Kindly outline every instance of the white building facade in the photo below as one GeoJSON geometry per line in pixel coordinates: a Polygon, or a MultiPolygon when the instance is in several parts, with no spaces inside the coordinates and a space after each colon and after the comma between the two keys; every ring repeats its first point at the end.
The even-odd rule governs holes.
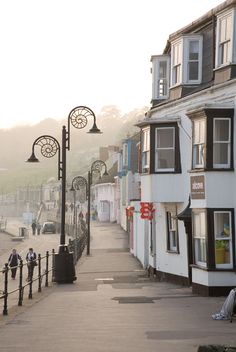
{"type": "Polygon", "coordinates": [[[151,58],[152,64],[153,86],[152,107],[148,112],[144,120],[139,123],[141,134],[141,201],[144,205],[143,219],[140,215],[140,204],[134,201],[132,218],[133,226],[132,246],[131,251],[138,257],[145,267],[152,268],[157,278],[169,280],[192,286],[193,292],[205,295],[219,295],[228,293],[230,289],[236,286],[235,229],[235,211],[236,205],[235,186],[236,182],[235,163],[236,150],[235,145],[236,61],[236,1],[229,0],[220,5],[191,24],[170,35],[165,49],[162,55],[156,55],[151,58]]]}

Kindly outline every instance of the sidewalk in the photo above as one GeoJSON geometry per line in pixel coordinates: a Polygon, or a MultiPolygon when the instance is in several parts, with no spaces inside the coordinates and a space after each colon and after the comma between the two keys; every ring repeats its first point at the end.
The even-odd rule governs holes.
{"type": "Polygon", "coordinates": [[[219,310],[225,298],[192,296],[191,289],[163,282],[154,282],[149,280],[139,263],[129,252],[126,233],[117,224],[104,224],[91,222],[91,256],[84,255],[76,267],[78,280],[73,284],[54,285],[47,289],[47,294],[29,307],[17,307],[15,314],[0,318],[0,352],[9,352],[15,350],[22,352],[29,350],[29,346],[33,346],[34,352],[63,352],[67,351],[74,352],[157,352],[196,352],[199,345],[210,344],[227,344],[236,345],[235,325],[236,319],[232,324],[227,321],[213,321],[211,315],[219,310]]]}

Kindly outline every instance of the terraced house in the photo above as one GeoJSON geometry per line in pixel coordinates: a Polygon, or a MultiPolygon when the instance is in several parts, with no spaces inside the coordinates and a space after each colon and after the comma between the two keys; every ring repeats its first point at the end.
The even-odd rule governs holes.
{"type": "Polygon", "coordinates": [[[141,131],[141,201],[148,215],[148,209],[152,209],[152,216],[140,216],[138,203],[133,204],[134,253],[144,265],[151,268],[159,279],[170,280],[192,286],[193,292],[205,295],[219,295],[228,293],[231,288],[236,286],[235,229],[236,185],[235,159],[236,155],[235,139],[236,71],[236,0],[228,0],[181,29],[170,35],[162,55],[151,56],[153,82],[152,93],[152,106],[143,120],[138,125],[141,131]]]}

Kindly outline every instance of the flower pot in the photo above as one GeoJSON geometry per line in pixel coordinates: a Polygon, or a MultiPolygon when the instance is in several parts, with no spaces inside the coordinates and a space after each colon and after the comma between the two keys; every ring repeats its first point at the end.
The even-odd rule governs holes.
{"type": "Polygon", "coordinates": [[[215,250],[215,260],[216,264],[221,264],[225,263],[225,248],[218,248],[216,249],[215,250]]]}

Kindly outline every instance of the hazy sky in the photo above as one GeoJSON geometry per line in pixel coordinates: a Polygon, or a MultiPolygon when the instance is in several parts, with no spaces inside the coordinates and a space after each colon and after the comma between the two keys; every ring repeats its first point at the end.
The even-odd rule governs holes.
{"type": "Polygon", "coordinates": [[[87,105],[97,114],[104,105],[116,105],[123,113],[145,106],[150,106],[151,94],[151,88],[150,59],[151,55],[162,53],[169,35],[200,17],[208,11],[223,2],[219,0],[171,0],[167,1],[155,0],[0,0],[0,30],[1,34],[0,75],[0,128],[10,127],[24,123],[32,124],[49,117],[59,119],[67,117],[71,109],[79,105],[87,105]]]}

